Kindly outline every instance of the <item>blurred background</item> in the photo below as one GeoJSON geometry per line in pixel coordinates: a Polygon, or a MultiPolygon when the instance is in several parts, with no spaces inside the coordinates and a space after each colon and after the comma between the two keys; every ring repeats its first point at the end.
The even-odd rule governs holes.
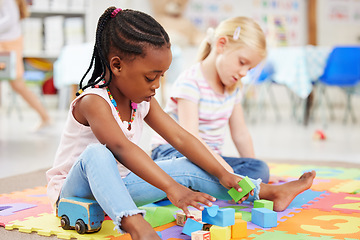
{"type": "MultiPolygon", "coordinates": [[[[89,65],[93,47],[94,36],[98,19],[105,9],[110,6],[140,10],[150,14],[162,24],[169,34],[172,42],[173,61],[156,96],[159,102],[164,106],[169,89],[179,73],[195,62],[197,47],[205,35],[207,28],[216,26],[223,19],[235,16],[247,16],[255,19],[262,28],[267,38],[268,54],[264,67],[250,73],[244,78],[243,101],[248,127],[252,134],[257,158],[272,162],[276,162],[354,166],[360,166],[360,67],[358,50],[360,46],[360,0],[151,0],[109,0],[105,1],[87,0],[33,0],[27,1],[31,15],[22,22],[24,45],[25,80],[27,85],[39,98],[48,111],[53,121],[51,127],[42,131],[33,131],[39,118],[23,99],[10,89],[7,78],[3,76],[11,73],[11,56],[0,52],[0,71],[2,75],[0,83],[0,178],[8,177],[48,168],[52,165],[53,160],[65,121],[69,104],[74,97],[79,82],[89,65]],[[347,74],[328,82],[327,72],[344,70],[347,74]],[[7,69],[1,67],[3,63],[7,63],[7,69]],[[345,54],[341,53],[344,48],[348,50],[345,54]],[[336,49],[340,49],[340,53],[336,56],[336,49]],[[349,74],[356,77],[346,79],[349,74]]],[[[148,153],[150,149],[149,141],[152,131],[146,126],[141,145],[148,153]]],[[[237,153],[229,138],[224,151],[225,155],[236,155],[237,153]]]]}

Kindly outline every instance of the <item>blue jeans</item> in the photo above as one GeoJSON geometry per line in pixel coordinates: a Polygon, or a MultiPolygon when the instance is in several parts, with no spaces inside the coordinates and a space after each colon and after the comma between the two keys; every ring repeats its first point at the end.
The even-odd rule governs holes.
{"type": "MultiPolygon", "coordinates": [[[[250,178],[255,179],[260,178],[264,183],[268,183],[269,179],[269,168],[267,164],[263,161],[257,159],[247,158],[228,157],[222,156],[225,161],[231,166],[236,174],[246,176],[250,178]]],[[[154,161],[167,157],[175,157],[179,158],[184,156],[173,147],[169,144],[163,144],[153,149],[151,156],[154,161]]]]}
{"type": "MultiPolygon", "coordinates": [[[[151,185],[137,176],[133,173],[128,174],[125,178],[121,178],[117,168],[116,160],[111,152],[103,144],[93,144],[88,146],[71,168],[65,181],[60,194],[60,198],[67,197],[78,197],[91,199],[95,199],[103,209],[114,222],[121,233],[121,221],[122,217],[131,216],[139,213],[144,214],[145,212],[137,207],[158,201],[166,197],[165,192],[151,185]]],[[[185,186],[211,195],[219,199],[228,200],[232,199],[227,192],[228,190],[221,185],[216,177],[209,174],[185,158],[186,157],[179,158],[172,157],[155,162],[177,182],[185,186]]],[[[253,201],[259,199],[259,195],[261,179],[256,180],[252,180],[255,185],[254,196],[249,195],[249,201],[253,201]]]]}

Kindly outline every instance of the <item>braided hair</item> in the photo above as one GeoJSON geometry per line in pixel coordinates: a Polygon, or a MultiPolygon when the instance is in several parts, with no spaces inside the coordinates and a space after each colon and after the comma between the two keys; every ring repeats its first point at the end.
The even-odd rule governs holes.
{"type": "Polygon", "coordinates": [[[78,96],[87,88],[97,85],[101,88],[109,85],[113,76],[107,57],[110,52],[115,52],[119,55],[121,59],[125,59],[130,61],[134,59],[138,56],[144,57],[145,53],[144,49],[149,46],[159,48],[165,45],[166,46],[170,47],[170,43],[169,36],[161,25],[153,18],[149,15],[138,11],[128,9],[123,10],[113,7],[108,7],[99,19],[96,34],[95,44],[91,60],[90,65],[80,82],[80,90],[75,94],[78,96]],[[91,77],[84,87],[82,83],[94,64],[94,69],[91,77]],[[109,80],[101,85],[98,85],[105,76],[108,70],[110,74],[109,80]]]}

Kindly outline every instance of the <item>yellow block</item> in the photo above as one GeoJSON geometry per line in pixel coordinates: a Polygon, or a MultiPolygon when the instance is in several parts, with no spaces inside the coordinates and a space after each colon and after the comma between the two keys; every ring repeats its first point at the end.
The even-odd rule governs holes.
{"type": "Polygon", "coordinates": [[[242,213],[240,212],[235,212],[235,219],[242,219],[242,213]]]}
{"type": "Polygon", "coordinates": [[[211,240],[230,240],[231,236],[231,226],[223,227],[218,226],[214,225],[212,227],[211,225],[210,232],[211,236],[211,240]]]}

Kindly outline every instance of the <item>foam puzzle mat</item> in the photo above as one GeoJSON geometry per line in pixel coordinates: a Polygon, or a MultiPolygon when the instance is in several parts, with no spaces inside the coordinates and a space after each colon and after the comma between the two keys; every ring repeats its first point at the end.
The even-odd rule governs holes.
{"type": "MultiPolygon", "coordinates": [[[[316,170],[317,174],[312,187],[297,196],[286,210],[277,214],[277,226],[272,228],[261,228],[251,222],[251,215],[252,205],[248,203],[238,204],[231,204],[226,201],[219,200],[215,203],[221,208],[234,208],[236,212],[242,212],[242,218],[247,222],[247,237],[242,239],[257,240],[283,240],[335,240],[340,239],[351,240],[360,239],[360,168],[333,168],[309,165],[270,164],[270,168],[273,175],[283,176],[289,181],[296,179],[305,171],[316,170]]],[[[74,230],[63,230],[60,226],[60,219],[54,215],[46,195],[46,187],[46,186],[0,195],[0,226],[10,231],[17,231],[25,233],[35,232],[39,235],[46,236],[56,235],[60,239],[79,239],[83,240],[107,239],[131,240],[130,234],[121,234],[114,230],[114,225],[110,218],[106,217],[100,232],[80,235],[74,230]]],[[[176,225],[174,216],[179,209],[174,206],[168,201],[163,201],[155,204],[150,204],[143,207],[147,212],[145,219],[149,221],[156,231],[161,233],[162,239],[166,240],[191,239],[189,236],[182,234],[182,227],[176,225]]]]}

